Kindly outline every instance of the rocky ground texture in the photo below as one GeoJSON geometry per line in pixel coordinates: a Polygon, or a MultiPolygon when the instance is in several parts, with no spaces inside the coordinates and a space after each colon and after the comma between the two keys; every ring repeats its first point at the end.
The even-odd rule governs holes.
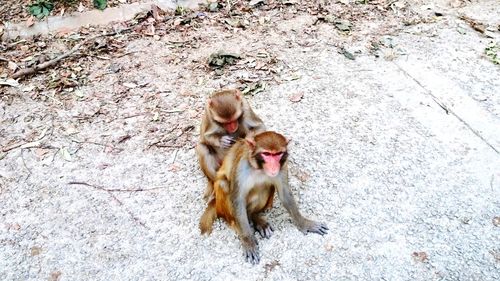
{"type": "Polygon", "coordinates": [[[29,39],[12,40],[0,43],[0,280],[500,280],[500,67],[495,63],[499,38],[500,11],[496,0],[472,1],[341,1],[225,1],[193,11],[178,9],[177,13],[154,8],[130,21],[29,39]],[[210,236],[201,236],[197,224],[205,206],[202,197],[206,182],[198,166],[193,147],[197,142],[203,105],[210,92],[226,87],[239,87],[269,128],[290,137],[290,184],[303,214],[327,223],[331,231],[325,236],[301,234],[294,226],[278,200],[268,216],[276,231],[270,239],[258,239],[262,262],[253,266],[244,261],[237,235],[220,221],[210,236]],[[19,71],[48,61],[83,44],[66,59],[35,74],[15,76],[19,71]]]}

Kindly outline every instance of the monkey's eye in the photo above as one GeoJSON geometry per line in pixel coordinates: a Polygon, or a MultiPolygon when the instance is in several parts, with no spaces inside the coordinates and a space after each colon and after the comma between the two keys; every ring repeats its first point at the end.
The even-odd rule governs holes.
{"type": "Polygon", "coordinates": [[[264,156],[271,156],[272,154],[268,152],[262,152],[261,154],[264,156]]]}

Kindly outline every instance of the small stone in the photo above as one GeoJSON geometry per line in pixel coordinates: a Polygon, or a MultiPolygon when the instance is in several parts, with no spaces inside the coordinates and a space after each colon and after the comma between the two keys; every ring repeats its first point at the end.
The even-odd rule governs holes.
{"type": "Polygon", "coordinates": [[[499,227],[500,225],[500,216],[497,216],[492,219],[492,223],[497,227],[499,227]]]}
{"type": "Polygon", "coordinates": [[[31,248],[31,256],[36,256],[41,254],[42,250],[42,248],[34,246],[34,247],[31,248]]]}

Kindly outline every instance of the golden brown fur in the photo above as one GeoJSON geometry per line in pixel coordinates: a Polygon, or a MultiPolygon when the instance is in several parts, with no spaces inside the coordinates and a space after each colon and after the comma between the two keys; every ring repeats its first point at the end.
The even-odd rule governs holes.
{"type": "Polygon", "coordinates": [[[201,169],[207,178],[208,184],[205,193],[205,197],[207,198],[213,195],[213,184],[218,170],[232,142],[240,138],[244,138],[250,135],[264,131],[265,127],[262,121],[253,111],[248,103],[243,97],[239,90],[233,89],[231,90],[224,90],[214,93],[209,99],[206,105],[204,115],[202,119],[200,131],[200,141],[196,148],[197,153],[201,169]],[[222,122],[237,120],[238,124],[237,130],[231,134],[227,132],[221,124],[222,122]]]}
{"type": "Polygon", "coordinates": [[[250,221],[256,230],[264,237],[269,238],[273,230],[262,214],[266,210],[272,208],[274,194],[277,189],[281,201],[292,217],[299,230],[305,233],[310,232],[325,234],[328,228],[323,224],[304,218],[300,213],[288,187],[287,156],[287,141],[285,137],[275,132],[263,132],[250,139],[240,140],[231,147],[217,173],[214,187],[215,195],[209,202],[205,211],[200,220],[200,227],[201,233],[211,233],[213,221],[219,217],[225,220],[238,234],[245,252],[246,259],[253,263],[258,263],[259,259],[257,248],[257,242],[250,227],[250,221]],[[266,160],[261,154],[274,154],[281,171],[275,176],[269,176],[263,162],[272,160],[266,160]]]}

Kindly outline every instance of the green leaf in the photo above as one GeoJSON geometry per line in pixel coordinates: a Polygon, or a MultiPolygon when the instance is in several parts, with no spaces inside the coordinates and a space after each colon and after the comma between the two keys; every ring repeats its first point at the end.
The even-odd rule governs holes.
{"type": "Polygon", "coordinates": [[[43,6],[42,11],[43,16],[48,16],[50,14],[50,10],[45,7],[44,8],[43,6]]]}
{"type": "Polygon", "coordinates": [[[28,10],[31,15],[35,16],[40,19],[41,19],[49,15],[52,10],[53,10],[54,6],[51,0],[38,0],[33,4],[28,7],[28,10]]]}
{"type": "Polygon", "coordinates": [[[96,8],[100,10],[104,10],[107,6],[107,0],[93,0],[94,6],[96,8]]]}
{"type": "Polygon", "coordinates": [[[36,16],[40,15],[42,11],[42,7],[35,4],[35,5],[30,6],[29,9],[29,13],[34,16],[36,16]]]}

